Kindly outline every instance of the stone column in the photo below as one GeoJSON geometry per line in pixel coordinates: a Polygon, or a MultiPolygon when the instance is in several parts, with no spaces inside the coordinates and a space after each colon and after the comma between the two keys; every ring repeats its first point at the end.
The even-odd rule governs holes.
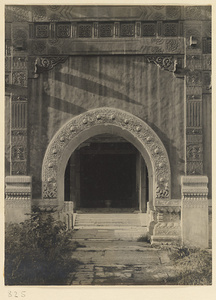
{"type": "Polygon", "coordinates": [[[182,188],[182,237],[183,245],[192,247],[191,246],[203,248],[207,248],[208,246],[209,235],[208,232],[208,197],[207,199],[208,192],[208,188],[207,186],[208,180],[207,176],[183,176],[181,180],[182,188]]]}

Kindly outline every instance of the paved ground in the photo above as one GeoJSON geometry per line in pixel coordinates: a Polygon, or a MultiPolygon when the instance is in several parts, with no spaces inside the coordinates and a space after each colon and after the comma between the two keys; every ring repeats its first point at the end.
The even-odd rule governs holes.
{"type": "Polygon", "coordinates": [[[106,240],[101,237],[97,239],[97,236],[92,235],[84,239],[83,238],[81,229],[75,236],[84,247],[78,247],[72,256],[82,262],[75,273],[71,273],[68,284],[77,285],[162,285],[167,284],[167,280],[175,275],[174,268],[169,258],[166,250],[161,250],[152,247],[149,243],[132,241],[106,240]]]}

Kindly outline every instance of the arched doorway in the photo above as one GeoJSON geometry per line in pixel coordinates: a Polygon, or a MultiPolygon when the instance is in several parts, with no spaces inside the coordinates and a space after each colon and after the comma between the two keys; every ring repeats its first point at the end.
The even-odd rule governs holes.
{"type": "Polygon", "coordinates": [[[117,109],[103,107],[86,112],[70,120],[55,134],[50,143],[45,154],[42,169],[43,199],[49,205],[54,205],[61,209],[64,203],[64,175],[68,161],[72,153],[85,141],[94,136],[102,134],[111,134],[122,137],[130,143],[134,145],[144,159],[148,170],[149,186],[149,203],[150,209],[154,208],[156,201],[170,199],[170,166],[168,156],[165,147],[155,132],[143,121],[130,113],[117,109]]]}
{"type": "Polygon", "coordinates": [[[146,165],[139,151],[133,145],[123,138],[112,134],[102,134],[90,138],[80,145],[72,154],[67,164],[64,183],[65,185],[65,201],[73,201],[74,205],[74,211],[91,212],[146,212],[148,199],[148,173],[146,165]]]}

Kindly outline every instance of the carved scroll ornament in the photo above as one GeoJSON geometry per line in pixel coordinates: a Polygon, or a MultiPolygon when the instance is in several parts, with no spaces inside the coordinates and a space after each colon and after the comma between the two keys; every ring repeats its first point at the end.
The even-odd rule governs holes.
{"type": "Polygon", "coordinates": [[[67,60],[68,56],[51,56],[49,57],[37,57],[35,61],[35,68],[34,72],[35,74],[39,74],[50,70],[58,64],[60,63],[64,63],[67,60]]]}

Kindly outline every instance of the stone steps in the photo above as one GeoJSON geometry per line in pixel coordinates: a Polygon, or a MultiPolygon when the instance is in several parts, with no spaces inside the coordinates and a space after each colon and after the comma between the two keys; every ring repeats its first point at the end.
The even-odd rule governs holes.
{"type": "Polygon", "coordinates": [[[74,228],[76,232],[73,237],[75,239],[80,240],[84,239],[93,240],[136,240],[140,237],[146,236],[147,232],[147,214],[116,214],[103,214],[94,214],[76,214],[74,228]]]}
{"type": "Polygon", "coordinates": [[[141,219],[140,214],[77,214],[76,216],[74,229],[75,228],[89,228],[100,227],[112,229],[115,228],[119,228],[119,227],[128,229],[129,228],[137,227],[146,226],[143,222],[141,224],[141,219]]]}

